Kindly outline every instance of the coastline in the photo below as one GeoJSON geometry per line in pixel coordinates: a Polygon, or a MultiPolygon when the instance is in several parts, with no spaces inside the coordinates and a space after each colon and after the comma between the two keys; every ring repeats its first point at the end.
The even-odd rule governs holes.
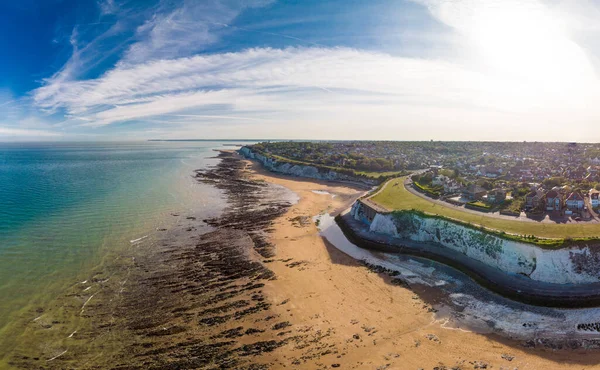
{"type": "MultiPolygon", "coordinates": [[[[342,358],[333,357],[344,368],[381,368],[398,369],[448,367],[473,368],[487,364],[488,368],[523,369],[551,368],[556,369],[580,368],[600,362],[600,354],[594,350],[585,350],[576,346],[571,349],[567,343],[561,347],[544,340],[534,343],[506,338],[493,332],[475,332],[466,327],[456,327],[444,312],[436,313],[433,306],[448,303],[433,289],[422,290],[399,283],[383,269],[372,266],[367,266],[338,249],[319,235],[317,227],[313,224],[300,229],[284,217],[276,222],[273,238],[278,248],[278,257],[307,260],[302,269],[291,269],[282,262],[268,266],[279,276],[277,280],[269,283],[269,295],[283,297],[292,294],[297,298],[290,312],[308,326],[330,330],[328,337],[332,345],[343,346],[342,358]]],[[[287,187],[300,195],[300,201],[287,212],[291,215],[315,216],[325,211],[333,215],[345,208],[343,203],[332,202],[323,195],[315,194],[313,190],[327,191],[331,194],[344,191],[341,185],[274,174],[253,161],[250,168],[261,179],[287,187]]],[[[317,368],[318,363],[327,364],[324,357],[320,362],[309,360],[302,364],[308,368],[317,368]]]]}
{"type": "MultiPolygon", "coordinates": [[[[59,332],[64,341],[44,353],[44,341],[19,350],[12,359],[16,368],[127,368],[131,369],[194,368],[278,369],[291,368],[423,369],[479,366],[515,368],[563,368],[587,366],[600,362],[600,355],[593,351],[577,350],[577,358],[568,350],[553,350],[550,346],[528,347],[520,341],[510,341],[493,332],[477,333],[452,325],[444,313],[433,307],[445,299],[435,289],[423,290],[404,284],[380,268],[367,266],[337,248],[321,236],[313,218],[324,213],[333,215],[345,209],[364,193],[364,189],[343,184],[271,174],[255,162],[247,161],[230,152],[222,152],[220,165],[198,176],[223,190],[230,202],[221,216],[203,221],[186,214],[177,215],[176,226],[162,231],[155,245],[141,243],[135,254],[123,256],[121,274],[96,276],[96,280],[107,288],[98,291],[90,302],[83,299],[81,286],[66,294],[81,303],[71,308],[91,325],[78,332],[59,332]]],[[[40,328],[36,334],[42,337],[49,332],[40,328]]]]}
{"type": "Polygon", "coordinates": [[[528,304],[539,306],[565,308],[575,308],[598,307],[600,303],[600,283],[561,284],[536,281],[524,275],[510,274],[478,261],[452,250],[441,248],[432,242],[422,242],[391,238],[371,233],[366,226],[355,220],[348,214],[336,216],[336,221],[348,239],[355,244],[367,249],[385,252],[404,254],[424,258],[441,263],[460,271],[487,289],[510,299],[528,304]]]}

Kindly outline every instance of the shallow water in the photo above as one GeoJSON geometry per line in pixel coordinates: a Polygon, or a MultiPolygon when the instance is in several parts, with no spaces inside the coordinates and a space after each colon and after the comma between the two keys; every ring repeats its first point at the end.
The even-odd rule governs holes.
{"type": "Polygon", "coordinates": [[[211,186],[199,184],[192,178],[194,170],[216,163],[214,148],[223,148],[224,142],[138,142],[129,143],[0,144],[0,298],[0,365],[3,356],[9,353],[16,338],[23,333],[23,321],[33,320],[32,313],[39,311],[61,292],[83,281],[91,269],[99,265],[114,251],[150,241],[155,230],[172,221],[178,213],[202,211],[197,217],[209,217],[218,214],[224,205],[220,192],[211,186]]]}

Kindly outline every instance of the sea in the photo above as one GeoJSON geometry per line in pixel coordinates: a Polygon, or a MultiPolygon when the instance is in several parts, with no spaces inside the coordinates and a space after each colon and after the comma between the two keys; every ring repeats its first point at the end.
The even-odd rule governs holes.
{"type": "Polygon", "coordinates": [[[225,206],[224,196],[216,189],[194,180],[194,171],[216,164],[216,149],[232,149],[244,142],[238,141],[172,141],[91,143],[0,143],[0,369],[16,343],[23,340],[25,326],[49,305],[58,304],[56,298],[67,289],[87,278],[91,270],[107,262],[112,254],[135,245],[152,236],[161,227],[165,227],[175,219],[174,215],[193,211],[199,217],[217,215],[225,206]]]}

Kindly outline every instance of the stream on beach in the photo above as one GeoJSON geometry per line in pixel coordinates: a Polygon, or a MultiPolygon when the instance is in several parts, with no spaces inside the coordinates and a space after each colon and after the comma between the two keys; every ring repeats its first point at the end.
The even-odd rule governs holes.
{"type": "Polygon", "coordinates": [[[431,306],[432,317],[444,327],[496,335],[521,342],[526,347],[573,348],[600,348],[600,308],[564,309],[533,306],[513,301],[493,293],[480,286],[464,274],[450,267],[430,260],[398,254],[378,252],[359,248],[348,240],[331,215],[321,214],[314,219],[318,221],[321,236],[341,251],[358,260],[377,272],[387,273],[394,277],[394,282],[411,289],[427,304],[431,306]]]}

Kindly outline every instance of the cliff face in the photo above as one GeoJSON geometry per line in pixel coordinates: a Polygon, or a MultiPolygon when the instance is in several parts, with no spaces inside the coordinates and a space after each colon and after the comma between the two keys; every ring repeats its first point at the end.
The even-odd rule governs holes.
{"type": "Polygon", "coordinates": [[[480,230],[441,219],[419,215],[413,212],[402,212],[387,214],[377,213],[371,223],[364,215],[365,205],[358,200],[352,207],[351,213],[354,218],[367,224],[371,232],[382,234],[398,238],[421,242],[429,242],[441,248],[447,248],[508,273],[526,275],[535,280],[546,282],[563,284],[572,283],[591,283],[600,281],[600,246],[580,246],[555,250],[547,250],[533,245],[505,239],[480,230]]]}
{"type": "Polygon", "coordinates": [[[289,175],[331,181],[344,181],[355,182],[371,186],[376,185],[377,181],[341,173],[327,169],[320,169],[314,166],[306,165],[299,165],[273,159],[262,155],[253,151],[247,147],[242,147],[239,151],[244,157],[257,160],[262,163],[264,167],[273,172],[289,175]]]}

